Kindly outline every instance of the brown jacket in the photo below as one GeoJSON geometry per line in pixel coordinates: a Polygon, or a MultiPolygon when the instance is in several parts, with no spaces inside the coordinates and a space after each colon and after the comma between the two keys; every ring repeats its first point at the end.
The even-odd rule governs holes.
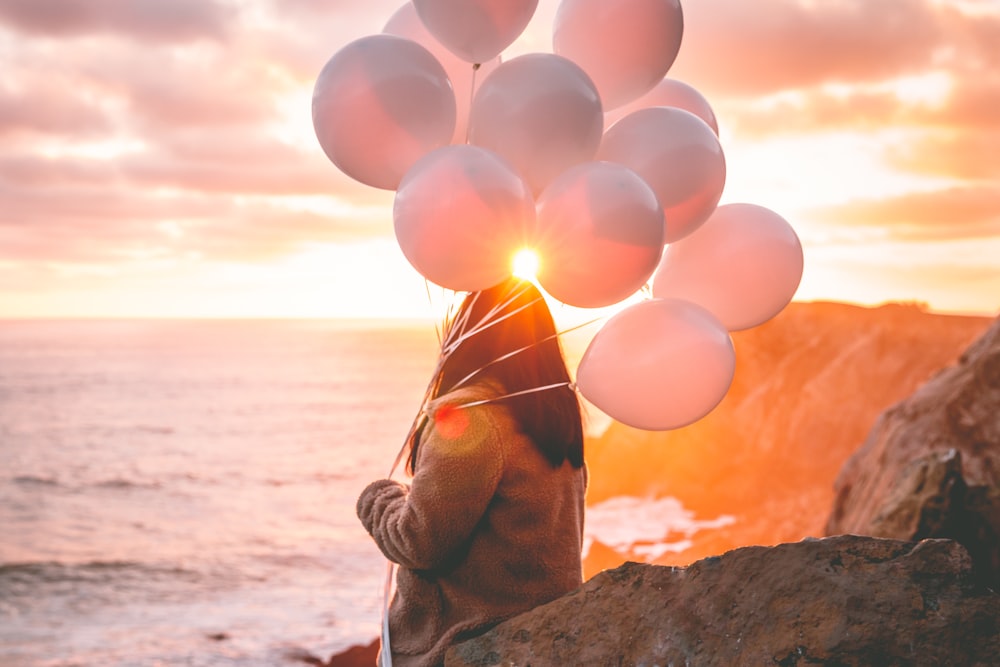
{"type": "Polygon", "coordinates": [[[586,478],[585,468],[574,469],[568,461],[555,470],[517,426],[502,401],[460,409],[454,406],[498,395],[497,387],[480,383],[441,397],[428,406],[430,418],[418,449],[416,471],[410,487],[388,479],[375,481],[362,492],[357,505],[358,516],[385,556],[398,564],[397,589],[388,614],[394,667],[438,665],[450,644],[577,588],[582,582],[581,556],[586,478]]]}

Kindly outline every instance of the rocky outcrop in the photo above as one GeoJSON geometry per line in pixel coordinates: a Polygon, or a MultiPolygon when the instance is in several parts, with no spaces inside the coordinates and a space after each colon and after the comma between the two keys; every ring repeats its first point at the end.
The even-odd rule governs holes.
{"type": "Polygon", "coordinates": [[[968,553],[955,541],[931,540],[914,543],[854,536],[841,536],[776,546],[741,548],[682,568],[630,563],[601,573],[571,594],[505,622],[484,635],[450,649],[445,666],[533,665],[696,665],[700,667],[752,665],[995,665],[1000,652],[1000,594],[976,583],[968,553]]]}
{"type": "Polygon", "coordinates": [[[295,661],[319,667],[375,667],[380,645],[380,641],[376,639],[367,644],[352,646],[340,652],[333,654],[329,659],[323,660],[308,653],[298,652],[285,656],[290,661],[295,661]]]}
{"type": "Polygon", "coordinates": [[[848,460],[836,481],[834,506],[826,527],[827,534],[852,533],[909,540],[939,537],[961,541],[971,554],[979,577],[1000,590],[1000,319],[961,357],[958,364],[942,371],[912,395],[881,415],[862,447],[848,460]]]}
{"type": "MultiPolygon", "coordinates": [[[[881,412],[914,392],[942,368],[953,365],[964,350],[988,328],[993,318],[930,314],[908,304],[869,308],[833,303],[792,303],[774,319],[750,330],[734,333],[737,367],[734,382],[723,402],[708,416],[686,428],[664,432],[646,432],[615,423],[601,436],[587,441],[587,457],[591,472],[588,502],[594,503],[618,495],[677,498],[701,520],[730,514],[737,520],[724,527],[695,534],[688,549],[656,558],[658,564],[684,564],[740,546],[777,544],[822,535],[834,498],[833,484],[846,460],[864,439],[881,412]]],[[[588,575],[600,571],[596,563],[587,565],[588,575]]],[[[624,553],[619,559],[642,560],[635,554],[624,553]]],[[[602,551],[601,568],[613,561],[602,551]]]]}

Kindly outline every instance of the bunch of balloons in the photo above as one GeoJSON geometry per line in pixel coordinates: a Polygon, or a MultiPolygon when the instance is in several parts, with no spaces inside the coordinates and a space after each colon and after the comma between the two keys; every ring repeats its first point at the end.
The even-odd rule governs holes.
{"type": "Polygon", "coordinates": [[[348,43],[327,62],[315,84],[312,109],[315,132],[326,155],[343,173],[368,186],[396,191],[393,212],[395,235],[405,257],[427,280],[454,291],[475,291],[495,285],[511,275],[513,255],[524,246],[535,249],[541,261],[536,280],[553,298],[575,307],[594,308],[617,304],[652,281],[652,298],[627,307],[608,320],[595,335],[578,366],[576,384],[583,396],[618,421],[650,431],[677,428],[700,419],[720,402],[734,378],[735,354],[729,332],[756,326],[777,314],[792,299],[802,275],[802,247],[792,227],[776,213],[754,204],[719,205],[727,173],[713,110],[696,88],[665,76],[678,53],[684,28],[680,0],[560,0],[553,28],[553,53],[531,53],[503,61],[500,54],[527,28],[539,0],[411,0],[390,17],[383,32],[348,43]]]}

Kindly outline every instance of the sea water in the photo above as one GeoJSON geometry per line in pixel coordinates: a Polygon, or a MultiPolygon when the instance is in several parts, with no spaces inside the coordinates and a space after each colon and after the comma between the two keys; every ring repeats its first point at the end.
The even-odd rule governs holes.
{"type": "Polygon", "coordinates": [[[324,658],[351,644],[371,641],[377,634],[385,563],[355,517],[355,498],[368,481],[387,475],[417,410],[435,360],[437,341],[433,325],[388,326],[326,321],[10,321],[0,322],[0,665],[7,667],[73,665],[279,665],[306,653],[324,658]]]}

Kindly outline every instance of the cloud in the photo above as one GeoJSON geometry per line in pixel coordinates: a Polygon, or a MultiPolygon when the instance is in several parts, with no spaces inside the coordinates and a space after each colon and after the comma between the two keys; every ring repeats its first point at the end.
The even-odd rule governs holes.
{"type": "Polygon", "coordinates": [[[291,148],[262,141],[250,146],[206,143],[200,153],[189,147],[195,157],[186,162],[183,153],[144,153],[115,160],[63,157],[56,159],[22,154],[0,157],[0,199],[5,203],[0,216],[0,261],[109,262],[147,256],[170,257],[200,256],[207,260],[223,258],[227,260],[270,258],[310,243],[352,241],[391,234],[390,193],[361,186],[338,174],[322,157],[308,159],[291,148]]]}
{"type": "MultiPolygon", "coordinates": [[[[257,262],[277,258],[313,244],[353,242],[391,233],[391,223],[388,215],[337,216],[289,208],[273,202],[259,201],[236,203],[215,198],[175,197],[156,202],[142,197],[131,198],[120,196],[109,202],[101,202],[99,197],[88,198],[80,193],[72,193],[74,203],[80,210],[69,207],[42,207],[29,198],[17,197],[15,217],[0,222],[0,262],[27,265],[35,263],[98,264],[112,266],[116,263],[142,259],[181,259],[195,257],[203,261],[257,262]],[[37,221],[40,214],[49,215],[42,225],[37,221]]],[[[8,193],[0,191],[0,196],[7,198],[8,193]]]]}
{"type": "Polygon", "coordinates": [[[214,137],[208,137],[205,132],[195,132],[188,136],[172,136],[155,150],[124,156],[118,161],[122,173],[129,183],[141,188],[168,187],[207,193],[230,194],[289,195],[335,194],[346,186],[352,195],[355,191],[337,177],[334,168],[319,151],[307,151],[280,142],[270,137],[248,135],[245,131],[223,131],[214,137]]]}
{"type": "MultiPolygon", "coordinates": [[[[945,131],[920,138],[913,142],[893,145],[887,149],[887,159],[892,166],[916,173],[973,181],[994,180],[1000,179],[1000,162],[997,158],[1000,153],[1000,131],[955,133],[945,131]]],[[[996,204],[1000,207],[1000,198],[996,204]]]]}
{"type": "Polygon", "coordinates": [[[726,129],[744,137],[759,138],[785,134],[803,134],[846,130],[872,132],[889,127],[915,129],[930,132],[948,128],[970,133],[1000,130],[1000,115],[996,111],[1000,103],[1000,78],[979,77],[961,80],[932,75],[921,79],[904,80],[882,86],[854,87],[850,90],[833,92],[827,89],[813,89],[750,102],[743,100],[726,100],[715,109],[727,122],[726,129]],[[922,84],[926,90],[922,95],[918,89],[922,84]],[[908,93],[916,99],[907,99],[908,93]]]}
{"type": "Polygon", "coordinates": [[[842,205],[827,207],[809,212],[812,219],[835,226],[866,227],[882,231],[889,237],[897,240],[922,241],[949,239],[992,238],[1000,237],[1000,186],[993,185],[980,187],[958,187],[927,192],[918,192],[885,199],[856,200],[842,205]]]}
{"type": "MultiPolygon", "coordinates": [[[[134,0],[13,0],[0,2],[0,140],[0,283],[30,286],[36,277],[74,289],[79,280],[156,267],[210,267],[212,263],[275,266],[307,249],[380,237],[392,246],[391,194],[351,181],[326,159],[312,134],[308,95],[323,64],[345,43],[378,31],[404,0],[134,0]]],[[[760,170],[783,156],[792,176],[787,185],[752,174],[743,185],[748,191],[796,189],[800,202],[848,200],[844,205],[803,212],[816,237],[904,239],[912,245],[1000,234],[996,212],[1000,123],[1000,17],[962,13],[968,2],[837,0],[696,0],[684,4],[687,30],[678,63],[670,73],[701,89],[715,108],[725,135],[732,136],[760,170]],[[939,190],[906,195],[900,171],[929,176],[914,183],[939,190]],[[926,78],[940,94],[907,96],[906,81],[926,78]],[[795,152],[793,144],[817,146],[819,153],[795,152]],[[825,187],[826,197],[810,198],[807,189],[825,187]],[[823,150],[844,147],[839,162],[823,150]],[[802,183],[801,174],[816,174],[816,183],[802,183]],[[891,169],[894,181],[874,184],[891,169]],[[887,164],[871,165],[880,154],[887,164]]]]}
{"type": "Polygon", "coordinates": [[[862,92],[852,92],[841,96],[824,90],[817,90],[751,103],[741,99],[717,105],[715,112],[726,120],[726,129],[743,137],[757,139],[780,135],[835,131],[844,129],[865,130],[880,128],[899,120],[905,111],[896,95],[888,91],[862,92]]]}
{"type": "Polygon", "coordinates": [[[41,77],[18,93],[0,82],[0,136],[9,137],[14,134],[36,133],[65,135],[70,134],[82,137],[93,137],[105,134],[112,129],[113,121],[104,110],[89,100],[67,95],[65,88],[57,85],[49,79],[41,77]]]}
{"type": "Polygon", "coordinates": [[[896,0],[892,2],[872,2],[868,0],[840,0],[836,2],[807,2],[800,0],[771,0],[767,2],[744,2],[740,0],[701,0],[684,4],[685,34],[680,53],[671,73],[704,90],[718,94],[749,96],[814,86],[830,82],[877,81],[922,71],[934,62],[935,52],[947,43],[948,37],[940,10],[923,0],[896,0]]]}
{"type": "Polygon", "coordinates": [[[225,35],[237,15],[232,6],[212,0],[131,0],[124,2],[117,0],[6,0],[0,4],[0,22],[20,32],[42,37],[62,38],[112,34],[138,41],[163,41],[180,42],[203,38],[217,39],[225,35]]]}

